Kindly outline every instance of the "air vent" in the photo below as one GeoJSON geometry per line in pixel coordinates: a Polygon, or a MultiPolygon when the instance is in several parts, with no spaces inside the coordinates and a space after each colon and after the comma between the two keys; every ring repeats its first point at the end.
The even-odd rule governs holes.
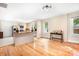
{"type": "Polygon", "coordinates": [[[0,7],[7,8],[7,4],[5,3],[0,3],[0,7]]]}

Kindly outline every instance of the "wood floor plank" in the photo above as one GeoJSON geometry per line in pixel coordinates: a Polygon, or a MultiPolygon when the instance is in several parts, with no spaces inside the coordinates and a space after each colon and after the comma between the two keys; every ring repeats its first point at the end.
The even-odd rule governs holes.
{"type": "Polygon", "coordinates": [[[52,40],[41,38],[36,40],[35,40],[32,42],[27,44],[19,45],[16,46],[12,45],[1,47],[0,48],[0,56],[68,56],[75,55],[77,53],[78,55],[79,51],[79,44],[69,43],[65,42],[61,43],[60,41],[56,40],[52,40]]]}
{"type": "Polygon", "coordinates": [[[30,44],[29,47],[30,47],[36,51],[37,52],[44,56],[48,56],[52,54],[49,54],[46,50],[45,52],[44,48],[39,47],[35,47],[33,48],[30,44]]]}

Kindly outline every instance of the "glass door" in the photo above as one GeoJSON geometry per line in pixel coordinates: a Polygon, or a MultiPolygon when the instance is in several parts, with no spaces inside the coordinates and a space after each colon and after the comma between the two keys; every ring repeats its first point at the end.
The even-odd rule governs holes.
{"type": "Polygon", "coordinates": [[[69,38],[68,36],[68,41],[76,43],[79,43],[79,18],[72,18],[71,20],[70,18],[69,25],[69,33],[68,31],[69,35],[68,33],[69,38]]]}
{"type": "Polygon", "coordinates": [[[74,34],[79,35],[79,18],[75,18],[73,21],[73,26],[74,24],[73,28],[74,34]]]}

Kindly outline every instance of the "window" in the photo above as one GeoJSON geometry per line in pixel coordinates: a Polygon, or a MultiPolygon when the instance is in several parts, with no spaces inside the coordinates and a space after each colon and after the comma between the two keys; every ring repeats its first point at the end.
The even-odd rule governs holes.
{"type": "Polygon", "coordinates": [[[73,22],[74,24],[74,32],[75,34],[79,34],[79,18],[75,18],[73,22]]]}
{"type": "Polygon", "coordinates": [[[45,32],[48,32],[48,22],[45,22],[45,32]]]}

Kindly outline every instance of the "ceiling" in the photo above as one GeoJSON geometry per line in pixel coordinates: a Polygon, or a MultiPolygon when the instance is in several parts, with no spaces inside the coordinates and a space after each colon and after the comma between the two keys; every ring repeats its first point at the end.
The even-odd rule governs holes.
{"type": "Polygon", "coordinates": [[[35,20],[44,19],[56,16],[69,13],[74,12],[79,10],[79,4],[78,3],[8,3],[7,8],[4,8],[0,7],[0,19],[5,20],[15,21],[26,22],[30,22],[35,20]],[[48,4],[49,6],[51,4],[52,6],[52,8],[44,9],[41,8],[46,5],[48,4]]]}

